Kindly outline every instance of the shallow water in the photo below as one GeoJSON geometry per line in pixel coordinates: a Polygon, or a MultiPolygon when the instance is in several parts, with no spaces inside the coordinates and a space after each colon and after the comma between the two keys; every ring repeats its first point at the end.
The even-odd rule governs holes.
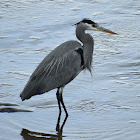
{"type": "MultiPolygon", "coordinates": [[[[53,90],[40,96],[36,96],[26,101],[22,102],[18,96],[24,87],[30,75],[41,60],[52,50],[58,45],[65,41],[72,39],[76,39],[75,34],[75,23],[86,17],[90,18],[99,23],[104,27],[108,28],[120,34],[116,36],[98,32],[88,32],[94,37],[95,43],[92,77],[88,72],[82,72],[69,84],[64,88],[64,99],[69,115],[63,128],[62,139],[67,140],[71,139],[100,140],[116,140],[120,139],[127,140],[139,140],[140,138],[140,83],[140,38],[139,40],[140,32],[140,0],[123,1],[107,0],[94,1],[85,0],[87,1],[59,0],[55,1],[35,0],[24,0],[16,1],[4,0],[0,2],[0,66],[0,119],[0,139],[4,140],[35,139],[44,138],[57,139],[58,135],[55,129],[56,127],[58,115],[59,113],[55,94],[57,90],[53,90]]],[[[63,111],[61,118],[60,127],[63,122],[65,115],[63,111]]]]}

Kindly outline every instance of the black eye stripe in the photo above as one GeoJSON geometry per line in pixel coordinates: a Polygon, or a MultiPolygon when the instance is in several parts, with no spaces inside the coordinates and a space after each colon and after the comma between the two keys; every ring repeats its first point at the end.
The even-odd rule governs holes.
{"type": "Polygon", "coordinates": [[[84,19],[80,22],[91,24],[95,24],[96,23],[88,19],[84,19]]]}
{"type": "Polygon", "coordinates": [[[94,28],[96,25],[97,24],[89,19],[83,19],[83,20],[77,23],[78,24],[82,22],[84,23],[91,24],[94,28]]]}

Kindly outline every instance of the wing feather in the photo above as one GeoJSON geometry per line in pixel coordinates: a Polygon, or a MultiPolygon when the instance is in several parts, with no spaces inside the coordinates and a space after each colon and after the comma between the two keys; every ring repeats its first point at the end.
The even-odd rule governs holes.
{"type": "Polygon", "coordinates": [[[72,80],[78,75],[81,70],[81,56],[75,51],[77,48],[81,48],[81,44],[76,41],[68,41],[59,46],[55,49],[47,56],[45,57],[35,70],[31,76],[29,80],[21,94],[22,101],[23,100],[28,99],[32,96],[37,94],[41,94],[43,93],[59,87],[64,86],[72,80]]]}

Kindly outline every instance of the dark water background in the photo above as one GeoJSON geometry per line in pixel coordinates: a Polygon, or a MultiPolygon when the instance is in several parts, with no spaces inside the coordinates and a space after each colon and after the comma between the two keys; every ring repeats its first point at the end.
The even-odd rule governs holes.
{"type": "MultiPolygon", "coordinates": [[[[65,0],[10,0],[1,0],[0,3],[0,110],[5,112],[0,113],[0,140],[38,139],[40,133],[46,134],[45,138],[49,138],[56,137],[57,133],[55,129],[58,116],[58,108],[55,94],[57,90],[53,90],[40,96],[36,96],[24,102],[20,100],[19,95],[26,83],[29,77],[41,60],[51,51],[57,46],[65,41],[72,39],[76,39],[75,34],[75,26],[71,26],[84,18],[90,18],[104,27],[108,28],[120,34],[116,36],[99,32],[89,32],[94,37],[95,43],[94,58],[92,76],[87,72],[81,72],[75,80],[65,87],[64,92],[64,98],[65,104],[69,113],[69,116],[63,129],[63,140],[70,140],[80,139],[85,140],[116,140],[120,139],[127,140],[140,140],[140,0],[127,0],[121,1],[111,0],[87,0],[83,1],[65,0]],[[3,108],[9,108],[9,111],[18,111],[13,113],[8,113],[3,108]],[[28,110],[33,112],[22,112],[28,110]],[[13,103],[19,106],[12,106],[13,103]]],[[[65,116],[64,111],[60,123],[62,124],[65,116]]]]}

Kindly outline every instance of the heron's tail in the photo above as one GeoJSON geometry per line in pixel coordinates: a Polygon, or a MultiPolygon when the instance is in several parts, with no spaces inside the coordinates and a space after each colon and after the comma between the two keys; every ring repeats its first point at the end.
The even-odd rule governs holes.
{"type": "Polygon", "coordinates": [[[25,99],[30,99],[32,97],[27,97],[29,98],[25,97],[25,96],[23,92],[20,94],[20,96],[22,101],[27,100],[25,99]]]}
{"type": "Polygon", "coordinates": [[[22,100],[23,101],[27,99],[29,99],[33,96],[37,94],[37,90],[36,83],[34,82],[30,82],[30,79],[29,81],[26,85],[22,92],[21,92],[20,96],[22,100]]]}
{"type": "Polygon", "coordinates": [[[25,99],[22,94],[21,92],[20,96],[22,101],[26,100],[25,99]]]}

